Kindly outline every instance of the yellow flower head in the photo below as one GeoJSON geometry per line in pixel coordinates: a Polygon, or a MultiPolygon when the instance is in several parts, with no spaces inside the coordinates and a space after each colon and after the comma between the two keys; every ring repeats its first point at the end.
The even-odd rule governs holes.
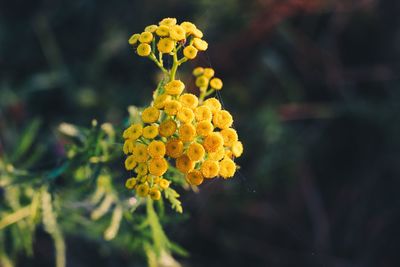
{"type": "Polygon", "coordinates": [[[153,34],[151,32],[145,31],[140,34],[139,41],[142,43],[150,43],[153,39],[153,34]]]}
{"type": "Polygon", "coordinates": [[[236,130],[235,130],[231,128],[227,128],[225,129],[224,129],[220,132],[224,140],[224,146],[231,147],[235,141],[236,142],[238,140],[238,136],[236,130]]]}
{"type": "Polygon", "coordinates": [[[143,129],[142,125],[138,124],[132,124],[128,129],[124,131],[123,137],[125,138],[129,138],[130,139],[135,140],[141,136],[142,135],[142,131],[143,129]]]}
{"type": "Polygon", "coordinates": [[[206,159],[201,166],[201,171],[204,177],[207,178],[213,178],[219,175],[219,165],[218,161],[209,159],[206,159]]]}
{"type": "Polygon", "coordinates": [[[225,179],[233,177],[236,171],[236,166],[234,162],[230,159],[229,158],[225,158],[220,162],[220,166],[219,175],[225,179]]]}
{"type": "Polygon", "coordinates": [[[159,184],[160,188],[164,190],[168,188],[170,184],[170,183],[169,181],[163,178],[161,180],[160,178],[159,184]]]}
{"type": "Polygon", "coordinates": [[[172,135],[176,132],[177,126],[176,122],[174,120],[170,119],[169,119],[162,122],[159,127],[159,134],[164,137],[168,137],[172,135]]]}
{"type": "Polygon", "coordinates": [[[158,134],[158,126],[154,125],[150,125],[143,128],[143,137],[147,138],[148,139],[154,139],[158,134]]]}
{"type": "Polygon", "coordinates": [[[231,158],[233,158],[233,154],[231,150],[226,150],[225,153],[225,158],[233,159],[231,158]]]}
{"type": "Polygon", "coordinates": [[[174,25],[170,27],[170,32],[169,30],[170,38],[172,38],[172,39],[177,41],[184,40],[186,37],[186,32],[184,28],[178,25],[174,25]]]}
{"type": "Polygon", "coordinates": [[[153,33],[157,30],[158,26],[156,25],[150,25],[144,28],[146,29],[143,31],[153,33]]]}
{"type": "Polygon", "coordinates": [[[149,192],[149,194],[151,198],[151,199],[155,200],[159,200],[161,198],[161,194],[160,190],[155,187],[152,187],[149,192]]]}
{"type": "Polygon", "coordinates": [[[180,25],[186,32],[188,34],[192,34],[194,30],[195,31],[196,30],[196,26],[193,23],[185,21],[184,23],[183,21],[180,25]]]}
{"type": "Polygon", "coordinates": [[[164,88],[165,88],[166,94],[173,95],[180,95],[185,88],[185,86],[183,82],[179,80],[174,80],[167,83],[164,88]]]}
{"type": "Polygon", "coordinates": [[[233,120],[232,116],[231,115],[228,111],[224,110],[219,110],[221,111],[216,112],[213,117],[213,122],[214,126],[220,128],[220,129],[224,129],[232,126],[233,120]]]}
{"type": "Polygon", "coordinates": [[[235,141],[234,143],[233,141],[232,148],[231,147],[232,151],[232,152],[235,157],[240,157],[242,155],[243,151],[243,144],[239,141],[235,141]]]}
{"type": "Polygon", "coordinates": [[[137,48],[137,54],[140,56],[144,56],[142,57],[150,55],[151,51],[151,48],[149,44],[145,43],[141,43],[137,48]]]}
{"type": "Polygon", "coordinates": [[[204,68],[200,67],[196,67],[193,71],[192,74],[195,76],[199,76],[203,74],[204,72],[204,68]]]}
{"type": "Polygon", "coordinates": [[[208,46],[208,43],[205,41],[199,38],[194,38],[193,40],[193,44],[199,51],[203,51],[207,50],[208,46]]]}
{"type": "Polygon", "coordinates": [[[167,171],[168,167],[168,162],[163,158],[152,158],[149,162],[149,167],[148,165],[149,173],[156,176],[161,176],[167,171]]]}
{"type": "Polygon", "coordinates": [[[157,49],[162,53],[171,53],[173,50],[175,46],[175,42],[172,39],[168,38],[161,38],[157,44],[157,49]]]}
{"type": "Polygon", "coordinates": [[[138,42],[140,35],[141,34],[134,34],[129,38],[128,42],[130,45],[134,45],[138,42]]]}
{"type": "Polygon", "coordinates": [[[196,126],[196,131],[198,135],[203,136],[207,136],[211,134],[213,132],[214,128],[211,122],[207,120],[203,120],[203,121],[198,122],[196,126]]]}
{"type": "MultiPolygon", "coordinates": [[[[148,175],[144,175],[143,176],[139,175],[138,176],[137,178],[140,183],[144,183],[148,181],[148,175]]],[[[147,165],[146,167],[146,174],[147,174],[147,165]]]]}
{"type": "Polygon", "coordinates": [[[158,176],[151,176],[151,178],[154,184],[158,184],[161,178],[158,176]]]}
{"type": "Polygon", "coordinates": [[[210,108],[207,106],[200,106],[196,108],[194,114],[195,112],[195,117],[197,121],[202,121],[204,120],[211,121],[212,117],[212,113],[210,108]]]}
{"type": "Polygon", "coordinates": [[[191,109],[195,109],[198,105],[198,100],[197,96],[194,95],[189,93],[185,93],[187,94],[182,94],[179,98],[179,100],[182,104],[183,106],[191,109]]]}
{"type": "Polygon", "coordinates": [[[154,158],[155,157],[162,157],[164,156],[166,152],[166,148],[164,143],[161,141],[157,141],[155,140],[151,142],[148,147],[148,152],[150,156],[154,158]]]}
{"type": "Polygon", "coordinates": [[[126,188],[129,189],[133,189],[136,185],[137,181],[136,179],[132,177],[132,178],[127,179],[125,185],[126,188]]]}
{"type": "Polygon", "coordinates": [[[137,194],[141,197],[146,197],[148,195],[149,191],[149,186],[146,184],[140,184],[142,185],[138,185],[136,189],[137,194]]]}
{"type": "Polygon", "coordinates": [[[165,25],[162,25],[158,27],[156,31],[156,34],[161,37],[165,37],[169,35],[169,27],[165,25]]]}
{"type": "Polygon", "coordinates": [[[203,36],[202,30],[201,32],[200,30],[196,28],[197,29],[194,29],[192,33],[194,37],[200,38],[204,37],[203,36]]]}
{"type": "Polygon", "coordinates": [[[128,139],[124,142],[123,149],[124,154],[134,153],[133,152],[133,150],[135,146],[134,140],[130,139],[128,139]]]}
{"type": "Polygon", "coordinates": [[[162,95],[158,95],[154,101],[153,105],[157,108],[159,109],[163,109],[165,107],[165,103],[170,100],[171,100],[171,96],[166,94],[160,94],[162,95]]]}
{"type": "Polygon", "coordinates": [[[185,107],[183,107],[178,111],[177,116],[178,120],[179,120],[183,123],[191,123],[194,119],[195,116],[193,111],[192,110],[192,109],[185,107]]]}
{"type": "Polygon", "coordinates": [[[136,144],[135,149],[134,147],[133,155],[136,161],[139,162],[146,162],[149,156],[147,152],[147,146],[144,144],[138,143],[140,144],[136,144]]]}
{"type": "Polygon", "coordinates": [[[201,144],[197,143],[193,142],[195,143],[190,144],[187,151],[187,154],[190,160],[195,162],[199,161],[203,159],[205,155],[205,150],[203,146],[201,144]]]}
{"type": "Polygon", "coordinates": [[[191,170],[186,176],[186,180],[187,180],[189,184],[197,186],[203,183],[203,176],[201,172],[197,170],[191,170]]]}
{"type": "Polygon", "coordinates": [[[216,152],[222,145],[223,147],[223,139],[221,135],[218,133],[214,132],[210,134],[204,139],[203,145],[207,152],[216,152]]]}
{"type": "Polygon", "coordinates": [[[162,19],[159,23],[159,25],[163,25],[170,26],[176,25],[177,21],[177,19],[175,18],[166,18],[162,19]]]}
{"type": "Polygon", "coordinates": [[[216,152],[214,152],[208,153],[208,158],[212,160],[219,161],[224,158],[225,154],[225,148],[221,146],[216,152]]]}
{"type": "Polygon", "coordinates": [[[126,170],[132,170],[136,167],[137,163],[135,160],[135,157],[132,155],[131,155],[127,157],[125,161],[125,166],[126,170]]]}
{"type": "Polygon", "coordinates": [[[180,140],[184,142],[189,142],[193,141],[196,135],[196,128],[191,124],[182,124],[179,128],[178,132],[180,140]]]}
{"type": "Polygon", "coordinates": [[[145,163],[139,163],[135,170],[136,173],[140,176],[145,176],[148,172],[147,164],[145,163]]]}
{"type": "Polygon", "coordinates": [[[209,80],[206,76],[202,75],[197,77],[195,82],[196,86],[200,88],[207,87],[209,82],[209,80]]]}
{"type": "Polygon", "coordinates": [[[176,159],[176,165],[177,169],[181,171],[183,173],[187,173],[192,170],[193,170],[195,166],[195,162],[190,160],[190,158],[186,155],[184,154],[176,159]]]}
{"type": "Polygon", "coordinates": [[[181,140],[177,139],[170,139],[166,144],[166,153],[169,157],[176,158],[180,157],[182,155],[183,151],[183,144],[181,140]]]}
{"type": "Polygon", "coordinates": [[[145,123],[153,123],[159,120],[160,112],[157,108],[153,107],[147,107],[142,113],[142,121],[145,123]]]}
{"type": "Polygon", "coordinates": [[[176,115],[181,108],[182,108],[182,104],[179,101],[175,100],[169,100],[171,101],[167,101],[165,104],[164,110],[166,114],[171,116],[176,115]]]}
{"type": "Polygon", "coordinates": [[[209,107],[212,113],[213,113],[217,112],[221,110],[221,104],[219,100],[215,98],[208,98],[203,104],[208,107],[209,107]]]}
{"type": "Polygon", "coordinates": [[[190,46],[186,46],[183,50],[183,53],[186,58],[190,59],[194,59],[197,55],[198,50],[193,46],[192,45],[188,45],[190,46]]]}
{"type": "Polygon", "coordinates": [[[212,68],[205,68],[204,71],[203,75],[208,78],[210,79],[214,76],[215,72],[212,68]]]}
{"type": "Polygon", "coordinates": [[[216,90],[221,90],[223,86],[222,80],[218,78],[213,78],[212,80],[211,78],[210,84],[211,88],[212,88],[216,90]]]}

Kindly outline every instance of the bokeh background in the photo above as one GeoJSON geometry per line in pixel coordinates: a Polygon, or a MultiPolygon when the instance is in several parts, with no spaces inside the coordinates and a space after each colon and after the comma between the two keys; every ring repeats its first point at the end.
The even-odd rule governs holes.
{"type": "MultiPolygon", "coordinates": [[[[217,180],[202,186],[199,194],[185,193],[182,198],[188,218],[167,228],[167,235],[191,252],[190,258],[177,258],[185,266],[399,266],[398,247],[400,216],[400,93],[399,88],[400,2],[395,0],[206,0],[190,1],[168,0],[140,1],[134,0],[10,1],[2,0],[0,5],[0,138],[12,139],[12,132],[17,132],[36,117],[43,121],[39,141],[56,149],[58,143],[55,129],[60,122],[68,122],[85,126],[95,118],[100,122],[121,123],[128,115],[126,107],[130,105],[143,106],[149,101],[159,75],[150,61],[137,57],[127,41],[130,35],[165,17],[174,17],[195,22],[204,32],[209,45],[208,51],[186,65],[179,73],[180,78],[192,85],[191,69],[196,66],[213,67],[224,82],[221,98],[225,107],[233,113],[236,127],[245,147],[244,156],[238,160],[241,170],[230,182],[217,180]]],[[[122,249],[102,254],[103,244],[85,241],[84,237],[67,237],[68,266],[145,266],[122,249]]],[[[39,235],[34,246],[35,258],[23,260],[20,266],[54,266],[49,256],[52,246],[46,235],[39,235]]],[[[7,149],[7,143],[3,142],[0,151],[7,149]]]]}

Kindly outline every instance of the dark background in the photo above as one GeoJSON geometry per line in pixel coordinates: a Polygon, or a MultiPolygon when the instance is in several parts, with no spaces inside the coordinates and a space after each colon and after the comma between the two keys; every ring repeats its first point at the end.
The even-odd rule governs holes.
{"type": "MultiPolygon", "coordinates": [[[[190,252],[192,257],[178,259],[186,266],[399,266],[398,253],[400,214],[400,199],[398,195],[400,183],[400,98],[399,83],[400,25],[400,2],[395,0],[336,0],[279,0],[117,1],[93,0],[71,1],[0,1],[0,131],[5,131],[3,120],[8,120],[7,126],[18,129],[34,118],[40,117],[44,123],[42,138],[54,143],[53,129],[62,121],[88,126],[93,118],[118,124],[128,115],[127,105],[146,105],[157,82],[156,68],[151,62],[135,55],[127,40],[131,34],[167,16],[192,21],[204,32],[210,48],[180,70],[179,76],[189,84],[193,82],[189,72],[196,66],[212,66],[225,82],[221,95],[225,106],[234,115],[235,125],[244,144],[245,153],[238,161],[240,172],[230,181],[217,180],[202,186],[200,194],[186,193],[183,197],[184,208],[191,218],[167,229],[167,234],[190,252]]],[[[69,266],[119,266],[119,258],[128,253],[121,251],[105,257],[94,244],[87,244],[85,251],[73,249],[80,240],[67,238],[69,266]]],[[[31,263],[41,267],[52,244],[36,241],[36,258],[31,263]]],[[[128,266],[140,266],[131,259],[128,266]]]]}

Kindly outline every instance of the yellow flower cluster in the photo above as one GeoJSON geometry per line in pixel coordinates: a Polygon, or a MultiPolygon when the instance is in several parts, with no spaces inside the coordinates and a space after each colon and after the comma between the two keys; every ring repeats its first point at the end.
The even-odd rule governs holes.
{"type": "Polygon", "coordinates": [[[202,39],[203,35],[202,31],[197,28],[193,23],[186,21],[178,24],[176,18],[166,18],[161,20],[158,25],[150,25],[146,27],[142,33],[133,34],[128,41],[130,45],[134,46],[138,55],[143,57],[150,56],[154,62],[156,60],[155,53],[157,49],[159,53],[158,63],[162,63],[162,54],[168,54],[172,55],[181,51],[184,57],[182,60],[194,59],[197,55],[198,51],[205,51],[208,47],[208,43],[202,39]]]}
{"type": "Polygon", "coordinates": [[[165,18],[157,25],[147,26],[142,34],[135,34],[130,38],[129,43],[135,45],[139,42],[137,49],[138,55],[148,55],[168,76],[159,85],[153,95],[153,102],[141,112],[141,122],[130,125],[123,133],[124,142],[123,150],[127,157],[125,161],[125,167],[128,171],[132,171],[136,174],[126,181],[126,188],[135,190],[140,197],[149,196],[155,200],[160,199],[162,191],[168,188],[170,184],[169,176],[178,171],[183,174],[189,184],[196,186],[202,184],[204,180],[219,177],[226,179],[233,177],[237,169],[234,158],[240,157],[243,151],[243,145],[238,139],[238,135],[233,126],[233,117],[228,111],[224,110],[219,100],[213,97],[206,98],[217,90],[221,90],[223,86],[222,80],[214,76],[214,69],[198,67],[192,72],[196,78],[196,84],[200,89],[200,96],[185,92],[185,84],[180,80],[175,79],[176,68],[183,62],[196,56],[198,50],[207,50],[207,43],[201,39],[203,35],[191,22],[184,22],[178,25],[175,18],[165,18]],[[170,70],[163,69],[162,57],[155,59],[150,43],[155,47],[155,41],[160,54],[167,53],[173,53],[174,57],[173,64],[170,70]],[[184,57],[178,61],[176,54],[182,47],[184,57]]]}

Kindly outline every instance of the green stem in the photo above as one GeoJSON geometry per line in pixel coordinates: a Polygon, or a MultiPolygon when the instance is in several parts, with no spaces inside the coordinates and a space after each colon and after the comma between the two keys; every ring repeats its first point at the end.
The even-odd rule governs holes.
{"type": "Polygon", "coordinates": [[[213,89],[209,90],[208,92],[206,92],[204,97],[206,97],[210,95],[216,91],[213,89]]]}
{"type": "Polygon", "coordinates": [[[199,102],[200,105],[204,100],[204,99],[207,95],[207,87],[200,87],[200,91],[199,102]]]}
{"type": "Polygon", "coordinates": [[[180,65],[188,60],[185,56],[184,58],[183,58],[178,61],[178,65],[180,65]]]}
{"type": "Polygon", "coordinates": [[[175,77],[177,69],[179,65],[178,59],[177,56],[177,51],[178,50],[174,49],[173,60],[173,65],[171,69],[170,76],[170,81],[176,80],[175,79],[175,77]]]}
{"type": "Polygon", "coordinates": [[[149,56],[150,59],[165,73],[168,74],[168,71],[164,68],[162,63],[158,61],[154,54],[155,53],[151,53],[149,56]]]}

